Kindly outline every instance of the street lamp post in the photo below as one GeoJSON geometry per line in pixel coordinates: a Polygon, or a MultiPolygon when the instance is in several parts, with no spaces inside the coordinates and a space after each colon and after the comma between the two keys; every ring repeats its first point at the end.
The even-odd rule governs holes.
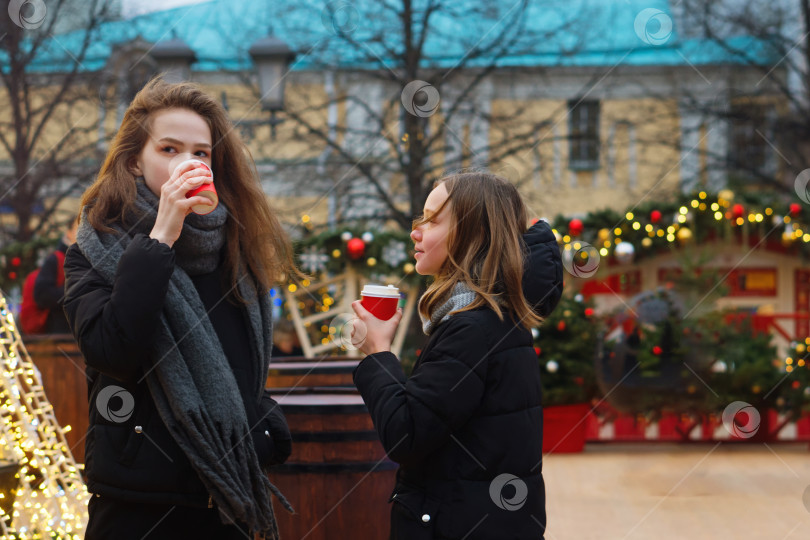
{"type": "Polygon", "coordinates": [[[170,83],[175,83],[189,80],[191,76],[191,64],[196,61],[196,56],[194,52],[185,42],[178,38],[175,38],[170,40],[158,42],[149,53],[154,59],[157,64],[160,71],[164,73],[163,79],[170,83]]]}
{"type": "Polygon", "coordinates": [[[284,120],[276,117],[276,113],[284,109],[284,98],[285,78],[290,65],[296,56],[286,43],[274,36],[269,35],[254,42],[248,51],[256,66],[261,97],[262,110],[270,111],[270,118],[267,122],[271,128],[271,136],[275,139],[275,126],[284,120]]]}

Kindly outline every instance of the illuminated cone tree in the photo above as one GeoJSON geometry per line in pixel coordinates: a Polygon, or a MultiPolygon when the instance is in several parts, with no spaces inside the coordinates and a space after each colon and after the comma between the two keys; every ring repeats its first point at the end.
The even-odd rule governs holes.
{"type": "Polygon", "coordinates": [[[0,352],[2,362],[0,396],[0,447],[4,464],[0,469],[5,471],[0,493],[0,529],[3,538],[42,538],[77,539],[82,537],[87,518],[86,506],[89,495],[66,441],[63,430],[55,418],[52,406],[45,395],[38,371],[28,355],[4,297],[0,295],[0,352]]]}

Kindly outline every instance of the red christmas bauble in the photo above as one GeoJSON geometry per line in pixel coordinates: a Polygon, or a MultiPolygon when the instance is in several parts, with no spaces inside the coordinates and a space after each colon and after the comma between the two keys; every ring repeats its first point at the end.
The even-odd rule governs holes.
{"type": "Polygon", "coordinates": [[[743,205],[738,203],[733,205],[732,210],[732,214],[734,218],[744,217],[743,216],[745,211],[743,205]]]}
{"type": "Polygon", "coordinates": [[[574,218],[569,223],[569,233],[574,236],[577,236],[583,232],[584,226],[581,220],[574,218]]]}
{"type": "Polygon", "coordinates": [[[798,381],[793,381],[792,386],[793,389],[798,389],[800,386],[800,382],[798,381]]]}
{"type": "Polygon", "coordinates": [[[662,215],[660,211],[658,210],[653,210],[650,215],[650,221],[654,224],[658,223],[661,219],[662,215]]]}
{"type": "Polygon", "coordinates": [[[593,315],[594,313],[594,309],[589,307],[584,310],[584,314],[589,317],[593,315]]]}
{"type": "Polygon", "coordinates": [[[16,256],[11,259],[11,265],[17,267],[15,266],[19,266],[21,264],[21,260],[20,257],[16,257],[16,256]]]}
{"type": "Polygon", "coordinates": [[[350,258],[354,260],[361,258],[364,254],[366,245],[364,241],[360,238],[354,238],[350,239],[347,243],[347,252],[350,258]]]}
{"type": "Polygon", "coordinates": [[[557,329],[562,332],[563,331],[565,330],[566,326],[565,321],[562,321],[562,320],[558,322],[557,329]]]}
{"type": "Polygon", "coordinates": [[[540,356],[541,352],[541,348],[539,347],[535,347],[535,351],[537,356],[540,356]]]}
{"type": "Polygon", "coordinates": [[[662,353],[662,349],[661,347],[656,345],[656,346],[653,347],[653,353],[657,356],[661,354],[662,353]]]}
{"type": "Polygon", "coordinates": [[[797,203],[791,203],[789,207],[789,213],[794,216],[798,215],[801,211],[801,205],[797,203]]]}

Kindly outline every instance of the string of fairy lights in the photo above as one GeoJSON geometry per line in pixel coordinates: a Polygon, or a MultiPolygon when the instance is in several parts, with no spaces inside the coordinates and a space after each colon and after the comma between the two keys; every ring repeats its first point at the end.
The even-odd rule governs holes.
{"type": "Polygon", "coordinates": [[[732,190],[726,189],[714,194],[701,191],[683,199],[672,209],[669,204],[663,211],[658,209],[630,211],[625,212],[619,224],[615,225],[614,216],[601,215],[597,212],[590,214],[582,219],[576,218],[565,221],[561,216],[555,221],[554,234],[564,249],[577,251],[577,265],[587,264],[587,259],[597,254],[601,257],[613,256],[620,264],[631,264],[637,255],[654,254],[657,249],[675,243],[684,245],[694,241],[696,236],[711,234],[728,237],[741,236],[746,243],[749,234],[766,235],[781,229],[781,235],[777,237],[785,249],[799,246],[810,247],[810,224],[806,223],[807,214],[799,203],[781,203],[785,208],[778,208],[781,204],[761,205],[747,205],[740,201],[734,202],[738,197],[732,190]],[[581,249],[584,244],[593,245],[593,250],[581,249]]]}
{"type": "MultiPolygon", "coordinates": [[[[336,302],[336,298],[330,294],[329,287],[322,287],[317,290],[317,294],[311,294],[303,300],[297,300],[297,308],[302,312],[310,311],[313,312],[329,312],[332,307],[336,302]]],[[[320,327],[321,333],[326,335],[320,338],[321,344],[325,345],[334,341],[334,336],[336,332],[336,327],[325,324],[320,327]]],[[[298,291],[298,286],[292,283],[287,285],[290,293],[294,293],[298,291]]],[[[310,279],[303,279],[300,285],[305,288],[311,285],[310,279]]],[[[304,328],[311,328],[311,321],[303,321],[304,328]]],[[[286,308],[290,309],[289,304],[286,308]]]]}
{"type": "MultiPolygon", "coordinates": [[[[810,337],[808,337],[802,342],[797,342],[791,343],[791,348],[792,352],[784,359],[784,366],[778,360],[774,362],[777,367],[783,368],[785,372],[790,373],[795,370],[793,369],[805,367],[810,368],[810,363],[807,359],[810,354],[810,337]]],[[[806,392],[809,398],[810,396],[810,387],[808,387],[806,392]]]]}
{"type": "Polygon", "coordinates": [[[7,476],[17,470],[7,488],[0,492],[0,530],[2,538],[79,540],[87,520],[86,508],[89,495],[64,435],[70,429],[60,427],[42,387],[39,374],[26,350],[4,297],[0,294],[0,353],[2,357],[0,397],[0,446],[7,476]]]}

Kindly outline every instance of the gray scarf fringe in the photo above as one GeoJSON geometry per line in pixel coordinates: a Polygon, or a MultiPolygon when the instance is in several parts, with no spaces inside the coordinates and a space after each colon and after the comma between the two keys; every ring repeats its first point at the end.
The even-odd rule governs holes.
{"type": "Polygon", "coordinates": [[[466,307],[472,303],[475,299],[475,293],[464,282],[458,282],[452,290],[449,298],[431,314],[430,320],[420,314],[422,321],[423,331],[426,335],[430,335],[435,328],[441,323],[447,321],[450,317],[452,312],[466,307]]]}
{"type": "MultiPolygon", "coordinates": [[[[292,507],[276,487],[272,485],[258,463],[242,398],[228,361],[200,298],[189,276],[212,272],[219,263],[221,249],[224,244],[227,210],[221,202],[214,211],[204,216],[193,214],[187,215],[180,237],[173,247],[176,254],[176,266],[170,281],[157,338],[153,349],[155,361],[145,376],[148,387],[162,420],[199,475],[217,506],[224,523],[241,523],[270,540],[278,540],[279,534],[271,502],[271,493],[276,495],[284,507],[292,512],[292,507]]],[[[113,284],[118,262],[134,236],[139,233],[149,234],[156,220],[159,198],[141,181],[137,181],[136,224],[126,231],[121,224],[114,227],[119,235],[101,234],[90,226],[84,215],[77,236],[78,246],[90,263],[109,283],[113,284]]],[[[268,372],[272,345],[272,313],[269,295],[258,298],[254,280],[244,271],[238,281],[238,290],[245,299],[253,299],[246,307],[250,324],[253,378],[257,383],[254,393],[256,404],[260,400],[268,372]]]]}

